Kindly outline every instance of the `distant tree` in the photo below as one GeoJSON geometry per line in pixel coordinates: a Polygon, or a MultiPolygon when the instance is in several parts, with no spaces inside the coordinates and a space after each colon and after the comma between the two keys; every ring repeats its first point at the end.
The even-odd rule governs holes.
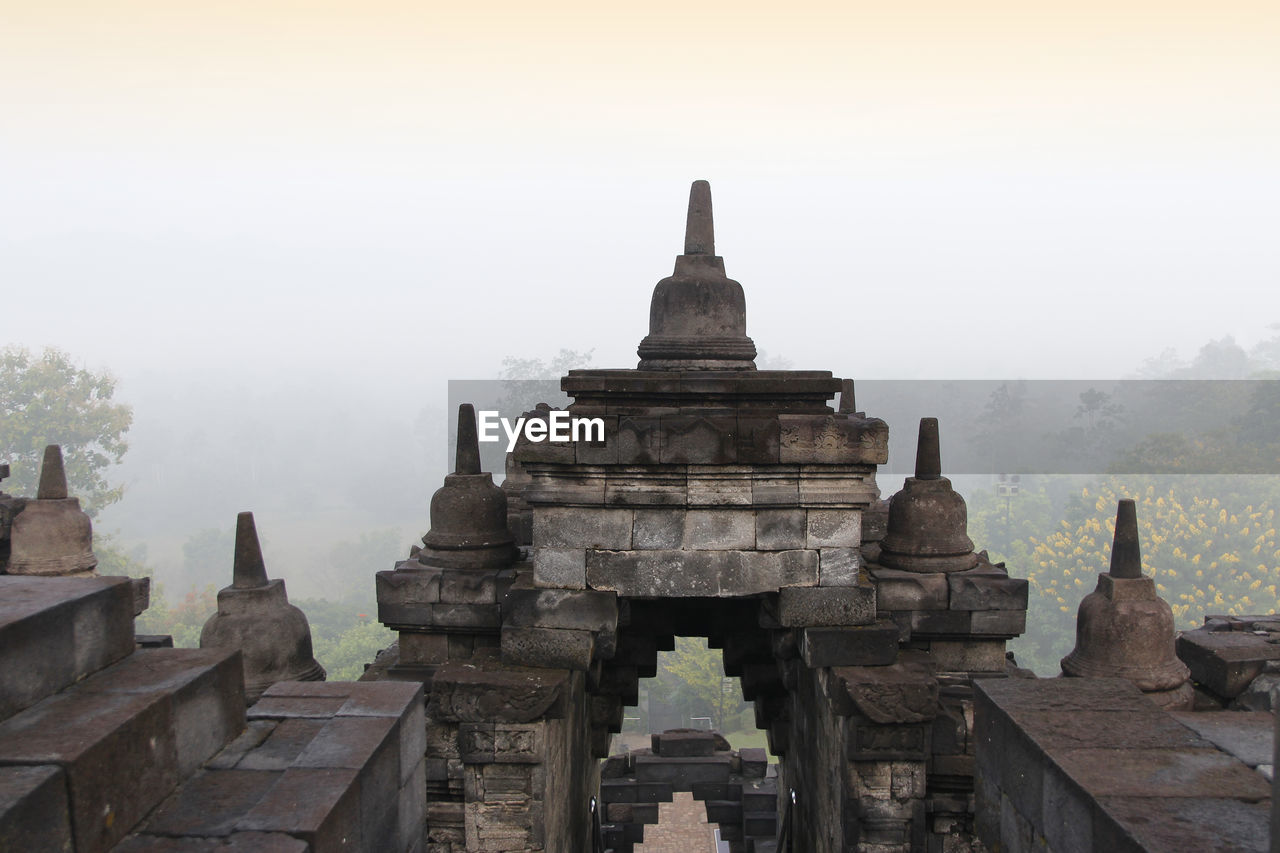
{"type": "Polygon", "coordinates": [[[678,637],[675,650],[660,654],[657,681],[649,686],[650,714],[654,712],[655,704],[662,704],[674,709],[685,722],[695,717],[710,717],[714,728],[722,732],[733,732],[742,727],[748,707],[742,699],[737,680],[725,678],[721,651],[710,649],[705,638],[678,637]]]}
{"type": "Polygon", "coordinates": [[[0,351],[0,456],[12,466],[12,479],[5,483],[6,492],[34,497],[44,447],[49,444],[61,444],[71,493],[80,499],[83,509],[92,516],[121,498],[124,487],[110,484],[105,475],[110,465],[119,463],[128,446],[124,437],[132,422],[132,407],[112,401],[116,380],[107,372],[96,373],[75,365],[67,353],[50,348],[37,357],[22,347],[8,347],[0,351]]]}

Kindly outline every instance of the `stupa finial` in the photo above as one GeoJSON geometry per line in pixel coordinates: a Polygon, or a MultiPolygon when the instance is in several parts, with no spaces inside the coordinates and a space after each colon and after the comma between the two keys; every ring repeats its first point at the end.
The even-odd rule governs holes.
{"type": "Polygon", "coordinates": [[[686,228],[684,255],[715,255],[714,233],[712,200],[709,182],[705,180],[696,180],[691,186],[686,228]]]}
{"type": "Polygon", "coordinates": [[[915,473],[915,478],[919,480],[935,480],[941,478],[940,445],[939,430],[937,418],[927,417],[921,419],[919,429],[915,473]]]}
{"type": "Polygon", "coordinates": [[[1131,499],[1121,499],[1118,505],[1109,572],[1113,578],[1142,578],[1140,543],[1139,544],[1135,501],[1131,499]]]}
{"type": "Polygon", "coordinates": [[[52,444],[45,447],[37,494],[37,499],[44,500],[62,500],[68,498],[68,488],[63,457],[60,445],[52,444]]]}
{"type": "Polygon", "coordinates": [[[459,405],[456,437],[455,474],[481,474],[481,462],[478,444],[477,424],[474,406],[468,402],[459,405]]]}
{"type": "Polygon", "coordinates": [[[264,587],[268,584],[268,578],[252,511],[237,514],[237,520],[233,569],[233,589],[252,589],[264,587]]]}

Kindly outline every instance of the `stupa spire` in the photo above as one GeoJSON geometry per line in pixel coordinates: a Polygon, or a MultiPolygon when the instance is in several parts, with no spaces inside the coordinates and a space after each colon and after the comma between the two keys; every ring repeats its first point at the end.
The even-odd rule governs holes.
{"type": "Polygon", "coordinates": [[[940,442],[938,422],[937,418],[927,417],[921,419],[919,427],[915,474],[915,478],[919,480],[935,480],[941,478],[940,442]]]}
{"type": "Polygon", "coordinates": [[[691,186],[687,218],[684,255],[715,255],[713,215],[712,202],[709,182],[705,180],[696,180],[691,186]]]}
{"type": "Polygon", "coordinates": [[[1118,504],[1110,563],[1110,573],[1113,578],[1142,578],[1140,545],[1138,537],[1135,502],[1131,499],[1121,499],[1118,504]]]}
{"type": "Polygon", "coordinates": [[[37,494],[37,499],[44,500],[60,500],[68,498],[68,487],[63,457],[60,445],[52,444],[45,447],[37,494]]]}
{"type": "Polygon", "coordinates": [[[455,474],[481,474],[481,463],[478,440],[476,416],[473,404],[466,403],[459,405],[456,436],[455,474]]]}
{"type": "Polygon", "coordinates": [[[233,570],[233,587],[237,589],[251,589],[265,587],[268,583],[268,579],[254,517],[252,512],[240,512],[237,516],[233,570]]]}

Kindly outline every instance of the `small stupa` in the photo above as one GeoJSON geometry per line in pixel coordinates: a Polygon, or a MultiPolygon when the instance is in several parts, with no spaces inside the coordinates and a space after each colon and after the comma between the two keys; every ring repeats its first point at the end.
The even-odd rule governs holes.
{"type": "Polygon", "coordinates": [[[305,614],[297,607],[289,604],[283,579],[268,579],[252,512],[238,513],[232,585],[218,591],[218,609],[203,626],[199,647],[239,648],[243,656],[246,702],[252,705],[270,685],[281,681],[323,681],[326,676],[325,670],[314,658],[310,628],[305,614]]]}
{"type": "Polygon", "coordinates": [[[472,404],[461,404],[458,411],[455,471],[445,477],[444,485],[433,494],[430,506],[431,529],[422,538],[424,547],[416,552],[416,559],[424,565],[443,568],[487,569],[502,568],[515,561],[517,550],[508,522],[507,494],[493,482],[491,473],[481,471],[475,410],[472,404]]]}
{"type": "Polygon", "coordinates": [[[1170,605],[1157,595],[1154,578],[1142,574],[1135,501],[1123,498],[1118,505],[1109,572],[1099,574],[1096,590],[1085,597],[1079,607],[1076,626],[1077,639],[1075,649],[1061,661],[1063,675],[1081,677],[1120,677],[1130,680],[1151,699],[1167,710],[1191,709],[1194,699],[1189,669],[1176,655],[1174,621],[1170,605]]]}
{"type": "Polygon", "coordinates": [[[677,256],[673,275],[658,282],[652,294],[649,331],[638,347],[639,370],[754,370],[756,351],[753,341],[746,335],[745,298],[742,285],[726,276],[723,259],[715,254],[712,201],[709,183],[700,179],[692,184],[687,219],[684,253],[677,256]]]}
{"type": "Polygon", "coordinates": [[[957,572],[974,568],[980,560],[967,533],[967,508],[963,497],[953,489],[950,479],[941,475],[940,442],[937,418],[922,418],[919,427],[915,475],[905,479],[903,489],[891,497],[886,535],[882,541],[879,562],[886,567],[915,572],[957,572]]]}
{"type": "Polygon", "coordinates": [[[13,517],[10,535],[10,551],[7,572],[13,574],[71,577],[85,577],[94,575],[98,561],[92,550],[92,525],[89,516],[83,512],[77,498],[69,497],[67,481],[61,446],[56,444],[45,447],[36,499],[24,501],[13,517]]]}

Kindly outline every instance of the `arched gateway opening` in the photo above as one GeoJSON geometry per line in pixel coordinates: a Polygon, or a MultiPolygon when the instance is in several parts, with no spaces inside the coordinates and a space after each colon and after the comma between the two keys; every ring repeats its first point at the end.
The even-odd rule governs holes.
{"type": "MultiPolygon", "coordinates": [[[[420,552],[378,577],[380,619],[400,632],[399,653],[386,675],[427,683],[427,848],[434,851],[541,851],[581,853],[605,849],[590,804],[604,793],[600,767],[643,678],[653,675],[657,653],[680,635],[705,636],[723,649],[727,668],[737,676],[774,753],[780,756],[774,828],[788,822],[790,849],[816,852],[962,850],[972,834],[971,678],[1005,674],[1004,641],[1022,631],[1027,587],[975,552],[965,532],[965,505],[940,472],[936,422],[922,422],[917,471],[888,508],[880,499],[874,472],[887,458],[888,426],[855,410],[852,382],[822,371],[759,371],[745,327],[745,295],[715,254],[709,187],[698,181],[691,192],[685,246],[672,275],[656,284],[638,370],[573,370],[562,381],[571,415],[602,420],[604,440],[530,441],[527,431],[511,454],[502,490],[480,469],[474,412],[460,412],[457,469],[431,501],[432,527],[420,552]]],[[[769,850],[768,842],[729,838],[733,851],[769,850]]],[[[684,755],[694,774],[710,763],[684,755]]]]}

